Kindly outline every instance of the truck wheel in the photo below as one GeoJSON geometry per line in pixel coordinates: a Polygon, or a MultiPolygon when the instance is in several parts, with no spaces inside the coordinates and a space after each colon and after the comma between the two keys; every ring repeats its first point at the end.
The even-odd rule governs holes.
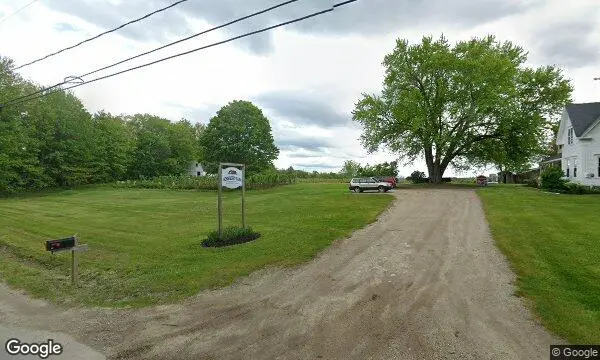
{"type": "Polygon", "coordinates": [[[385,191],[385,187],[381,186],[378,187],[378,192],[384,192],[385,191]]]}

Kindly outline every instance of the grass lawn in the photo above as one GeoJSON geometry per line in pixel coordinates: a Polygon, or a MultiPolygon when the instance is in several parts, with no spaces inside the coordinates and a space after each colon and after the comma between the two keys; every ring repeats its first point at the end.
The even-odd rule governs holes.
{"type": "MultiPolygon", "coordinates": [[[[199,243],[217,226],[216,205],[216,192],[175,191],[98,188],[5,199],[0,199],[0,277],[14,287],[21,288],[33,295],[59,303],[119,307],[172,302],[194,294],[202,289],[227,285],[237,278],[267,265],[292,266],[308,260],[334,241],[375,220],[377,216],[393,199],[391,195],[363,196],[349,192],[345,184],[298,184],[260,191],[248,191],[246,195],[247,223],[262,235],[257,241],[224,248],[202,248],[199,243]],[[75,290],[70,287],[70,252],[51,254],[44,251],[44,240],[70,236],[76,233],[91,249],[80,256],[80,286],[75,290]]],[[[224,200],[224,225],[239,225],[241,221],[241,192],[226,194],[224,200]]]]}
{"type": "Polygon", "coordinates": [[[518,276],[518,293],[529,299],[535,312],[548,329],[576,344],[600,344],[600,220],[600,195],[559,195],[541,192],[531,188],[502,186],[480,189],[479,194],[483,201],[488,220],[494,237],[501,250],[506,254],[518,276]]]}

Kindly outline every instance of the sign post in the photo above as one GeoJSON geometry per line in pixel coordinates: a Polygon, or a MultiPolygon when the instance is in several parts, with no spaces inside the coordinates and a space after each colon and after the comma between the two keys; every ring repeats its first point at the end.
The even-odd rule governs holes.
{"type": "Polygon", "coordinates": [[[222,237],[222,166],[220,163],[218,173],[218,205],[217,203],[218,211],[218,231],[219,239],[223,238],[222,237]]]}
{"type": "Polygon", "coordinates": [[[220,163],[218,173],[218,226],[219,238],[222,238],[223,224],[222,218],[223,214],[222,197],[223,187],[233,189],[242,188],[242,199],[241,203],[242,209],[242,224],[243,228],[246,228],[245,210],[245,164],[224,163],[220,163]]]}

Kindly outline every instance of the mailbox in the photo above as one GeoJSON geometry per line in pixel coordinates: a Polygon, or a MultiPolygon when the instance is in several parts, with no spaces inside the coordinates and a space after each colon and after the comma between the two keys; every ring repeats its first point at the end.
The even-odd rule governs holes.
{"type": "Polygon", "coordinates": [[[49,251],[54,252],[59,251],[70,250],[75,247],[76,243],[76,238],[74,237],[71,237],[62,239],[54,240],[47,240],[46,243],[46,250],[49,251]]]}

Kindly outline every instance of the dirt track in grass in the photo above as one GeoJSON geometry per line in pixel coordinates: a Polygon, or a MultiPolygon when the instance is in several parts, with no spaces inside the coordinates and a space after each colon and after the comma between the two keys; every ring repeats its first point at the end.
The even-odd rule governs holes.
{"type": "Polygon", "coordinates": [[[178,304],[137,309],[59,309],[40,301],[34,301],[5,287],[0,287],[0,324],[10,327],[66,333],[78,341],[102,353],[109,359],[509,359],[549,359],[549,345],[563,342],[547,333],[531,316],[520,298],[514,296],[514,276],[491,238],[479,199],[473,190],[438,189],[396,190],[397,201],[375,223],[334,244],[311,262],[292,269],[269,269],[257,272],[223,289],[203,292],[178,304]]]}

